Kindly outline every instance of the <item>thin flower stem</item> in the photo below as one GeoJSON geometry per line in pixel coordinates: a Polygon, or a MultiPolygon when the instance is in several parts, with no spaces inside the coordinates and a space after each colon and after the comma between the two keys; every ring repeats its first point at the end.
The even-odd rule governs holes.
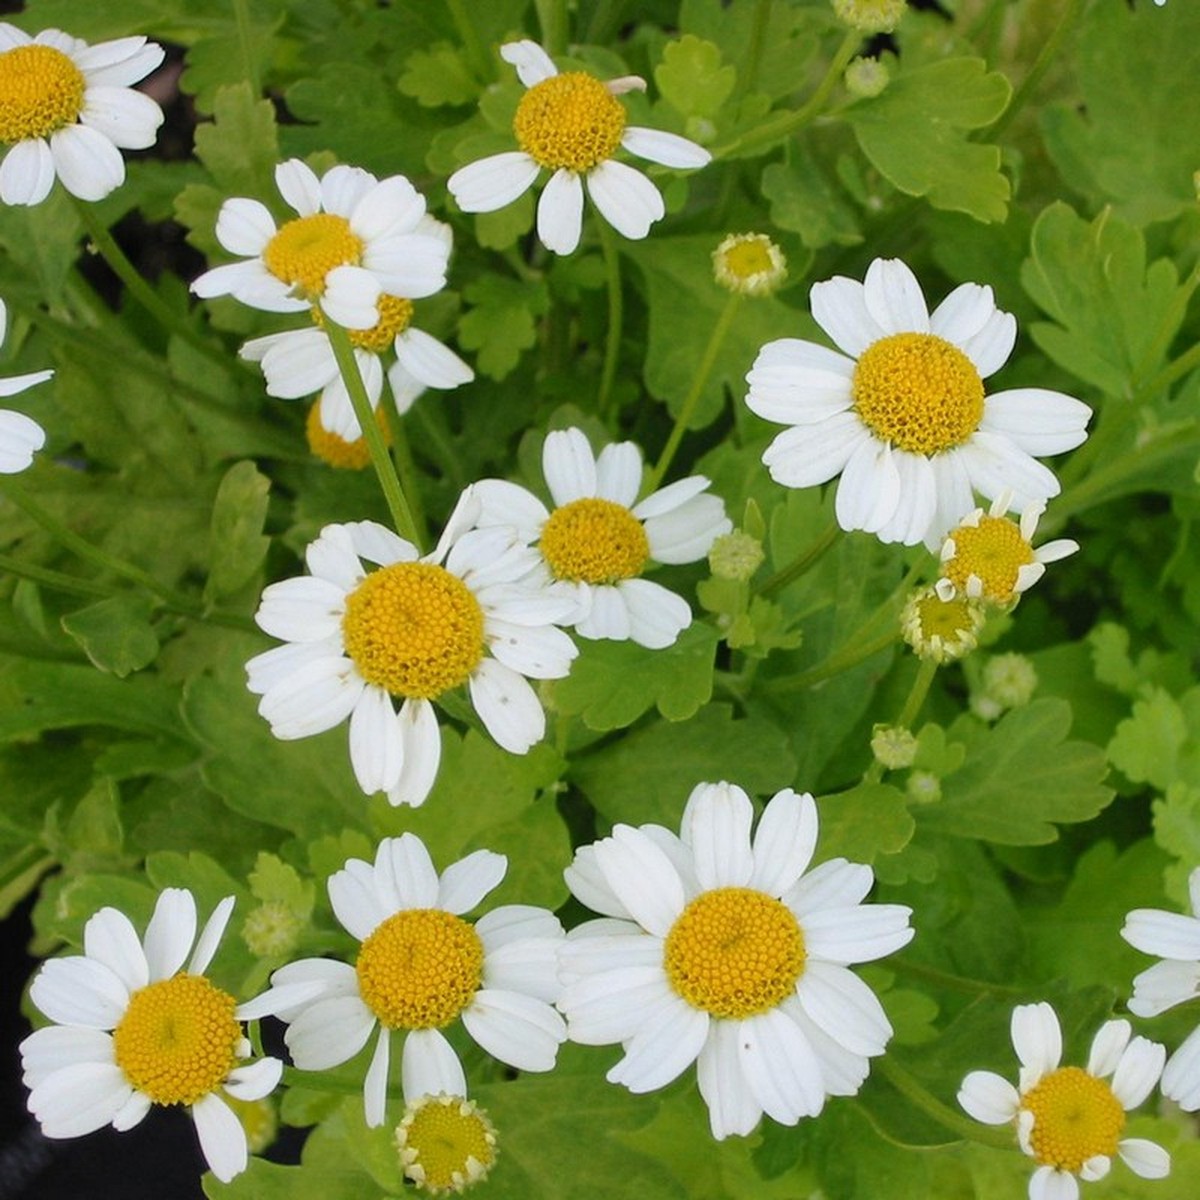
{"type": "Polygon", "coordinates": [[[924,703],[938,668],[938,662],[931,658],[922,658],[907,699],[893,724],[906,730],[911,728],[924,703]]]}
{"type": "Polygon", "coordinates": [[[397,532],[416,546],[420,552],[424,545],[403,485],[389,454],[359,370],[348,333],[325,314],[324,323],[336,360],[369,451],[374,468],[397,532]]]}
{"type": "Polygon", "coordinates": [[[757,82],[766,35],[770,20],[773,0],[757,0],[752,22],[750,39],[742,69],[739,73],[735,94],[739,96],[747,94],[753,90],[757,82]]]}
{"type": "Polygon", "coordinates": [[[1010,1131],[1004,1133],[1002,1128],[984,1126],[951,1108],[936,1097],[890,1055],[884,1055],[874,1060],[873,1067],[893,1088],[933,1120],[961,1138],[998,1149],[1016,1149],[1015,1135],[1010,1131]]]}
{"type": "Polygon", "coordinates": [[[807,573],[836,542],[839,534],[839,525],[834,521],[823,532],[816,541],[797,556],[793,561],[766,580],[759,588],[755,589],[758,594],[768,598],[775,595],[807,573]]]}
{"type": "MultiPolygon", "coordinates": [[[[417,472],[405,421],[399,412],[392,393],[388,389],[382,402],[386,405],[385,414],[392,443],[392,457],[397,474],[401,479],[416,480],[417,472]]],[[[428,520],[418,487],[413,487],[408,494],[414,522],[423,539],[428,534],[428,520]]]]}
{"type": "Polygon", "coordinates": [[[564,53],[568,43],[568,14],[565,0],[534,0],[541,33],[541,45],[551,57],[564,53]]]}
{"type": "Polygon", "coordinates": [[[131,295],[167,332],[183,339],[229,374],[236,375],[239,371],[238,360],[213,344],[199,334],[168,306],[139,273],[104,224],[99,220],[93,207],[86,202],[73,197],[74,206],[87,232],[89,239],[131,295]]]}
{"type": "Polygon", "coordinates": [[[463,0],[445,0],[456,30],[463,44],[464,51],[478,79],[483,82],[490,81],[494,73],[494,64],[473,23],[467,8],[463,0]]]}
{"type": "Polygon", "coordinates": [[[737,293],[731,293],[718,318],[684,400],[681,405],[667,442],[658,460],[650,473],[645,485],[646,493],[652,492],[659,487],[676,453],[693,415],[740,305],[743,296],[737,293]]]}
{"type": "Polygon", "coordinates": [[[257,58],[254,52],[255,39],[252,22],[250,17],[248,0],[234,0],[233,6],[235,15],[243,76],[250,84],[253,94],[257,96],[261,91],[261,81],[258,68],[257,58]]]}
{"type": "Polygon", "coordinates": [[[794,676],[766,682],[763,686],[773,695],[783,694],[807,689],[842,674],[891,646],[900,636],[899,629],[892,629],[867,642],[859,642],[857,636],[851,638],[847,646],[815,666],[794,676]]]}
{"type": "Polygon", "coordinates": [[[619,251],[616,244],[615,233],[603,218],[597,217],[599,235],[605,268],[608,298],[608,318],[603,365],[597,401],[598,413],[602,420],[607,418],[617,368],[622,337],[623,301],[619,251]]]}

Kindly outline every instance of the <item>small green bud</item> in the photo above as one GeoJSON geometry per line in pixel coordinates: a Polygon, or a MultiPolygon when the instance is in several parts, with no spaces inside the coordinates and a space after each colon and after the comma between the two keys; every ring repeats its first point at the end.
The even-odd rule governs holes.
{"type": "Polygon", "coordinates": [[[260,958],[286,957],[294,950],[306,923],[283,901],[268,901],[260,904],[248,913],[242,926],[242,938],[251,952],[260,958]]]}
{"type": "Polygon", "coordinates": [[[934,803],[941,799],[941,785],[939,777],[928,771],[917,770],[911,773],[908,779],[906,790],[910,801],[917,804],[923,804],[934,803]]]}
{"type": "Polygon", "coordinates": [[[867,34],[888,33],[895,29],[906,9],[906,0],[832,0],[835,13],[842,22],[867,34]]]}
{"type": "Polygon", "coordinates": [[[1021,707],[1030,701],[1038,685],[1037,673],[1031,661],[1021,654],[1008,653],[995,656],[986,663],[982,675],[983,691],[1005,709],[1021,707]]]}
{"type": "Polygon", "coordinates": [[[875,97],[884,91],[890,80],[890,73],[886,65],[876,58],[861,57],[853,60],[847,68],[844,77],[844,82],[847,89],[853,96],[864,98],[875,97]]]}
{"type": "Polygon", "coordinates": [[[917,753],[917,739],[909,729],[898,726],[875,724],[870,746],[874,757],[881,765],[890,770],[904,769],[911,766],[917,753]]]}
{"type": "Polygon", "coordinates": [[[717,538],[713,543],[708,554],[708,562],[713,575],[718,578],[742,582],[748,581],[763,562],[765,557],[761,542],[739,529],[717,538]]]}

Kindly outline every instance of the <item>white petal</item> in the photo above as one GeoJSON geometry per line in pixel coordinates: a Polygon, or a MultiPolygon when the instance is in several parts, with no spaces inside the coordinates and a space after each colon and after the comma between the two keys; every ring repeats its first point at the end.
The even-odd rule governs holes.
{"type": "Polygon", "coordinates": [[[289,740],[310,736],[334,727],[350,715],[365,685],[348,659],[323,656],[301,666],[283,680],[264,693],[259,705],[259,712],[271,725],[273,734],[280,739],[289,740]]]}
{"type": "Polygon", "coordinates": [[[872,869],[864,864],[851,863],[842,857],[822,863],[800,879],[782,898],[802,921],[810,914],[824,909],[847,907],[861,903],[872,887],[874,880],[872,869]]]}
{"type": "Polygon", "coordinates": [[[1111,1086],[1113,1093],[1125,1109],[1130,1110],[1139,1106],[1159,1082],[1166,1059],[1165,1046],[1142,1037],[1134,1037],[1126,1048],[1112,1077],[1111,1086]]]}
{"type": "Polygon", "coordinates": [[[1060,493],[1060,485],[1053,472],[1023,451],[1008,436],[979,428],[969,441],[954,451],[962,459],[972,486],[991,500],[1008,489],[1013,493],[1013,508],[1022,509],[1030,504],[1049,499],[1060,493]]]}
{"type": "Polygon", "coordinates": [[[997,311],[992,287],[971,283],[963,283],[948,294],[932,313],[930,319],[930,332],[960,347],[982,330],[997,311]]]}
{"type": "Polygon", "coordinates": [[[447,181],[447,187],[462,211],[475,213],[495,211],[508,205],[526,192],[539,174],[540,166],[527,154],[520,151],[511,151],[487,157],[469,164],[454,172],[447,181]]]}
{"type": "Polygon", "coordinates": [[[1099,1077],[1106,1077],[1114,1073],[1129,1043],[1133,1028],[1127,1020],[1109,1020],[1103,1024],[1092,1040],[1086,1069],[1089,1074],[1099,1077]]]}
{"type": "Polygon", "coordinates": [[[1126,941],[1140,951],[1163,958],[1182,961],[1200,959],[1200,921],[1194,917],[1152,909],[1136,909],[1127,915],[1121,934],[1126,941]]]}
{"type": "Polygon", "coordinates": [[[1063,393],[1040,388],[1021,388],[998,393],[987,398],[980,426],[982,430],[1003,434],[1022,450],[1036,457],[1059,454],[1074,448],[1087,439],[1086,427],[1092,413],[1088,405],[1063,393]]]}
{"type": "Polygon", "coordinates": [[[507,868],[507,857],[481,848],[453,864],[444,871],[439,882],[436,907],[456,915],[461,915],[476,907],[504,878],[507,868]]]}
{"type": "Polygon", "coordinates": [[[396,783],[387,791],[387,799],[392,806],[406,805],[414,807],[422,805],[432,789],[439,769],[441,753],[441,737],[435,710],[429,701],[408,699],[402,706],[397,719],[403,743],[402,769],[396,783]]]}
{"type": "Polygon", "coordinates": [[[871,988],[848,969],[834,964],[809,960],[797,985],[797,996],[806,1014],[833,1039],[851,1052],[869,1057],[882,1053],[893,1031],[881,1005],[871,988]]]}
{"type": "Polygon", "coordinates": [[[794,1125],[803,1116],[818,1116],[824,1105],[825,1095],[820,1064],[804,1032],[777,1007],[739,1023],[739,1059],[744,1075],[757,1103],[767,1115],[783,1124],[794,1125]]]}
{"type": "Polygon", "coordinates": [[[1165,1178],[1170,1173],[1171,1163],[1170,1155],[1163,1147],[1150,1140],[1138,1138],[1124,1138],[1118,1144],[1118,1154],[1128,1167],[1142,1178],[1153,1179],[1165,1178]]]}
{"type": "Polygon", "coordinates": [[[114,1063],[85,1062],[69,1066],[50,1075],[31,1092],[27,1101],[30,1110],[40,1123],[46,1136],[52,1138],[78,1137],[92,1132],[111,1122],[130,1096],[132,1088],[123,1071],[114,1063]]]}
{"type": "Polygon", "coordinates": [[[539,536],[541,528],[549,514],[542,502],[524,487],[508,481],[496,479],[485,479],[475,483],[474,490],[481,504],[479,524],[485,526],[503,524],[515,527],[523,541],[532,542],[539,536]]]}
{"type": "Polygon", "coordinates": [[[683,598],[654,582],[642,579],[629,579],[616,586],[628,618],[628,637],[638,644],[651,649],[660,649],[674,644],[680,633],[691,624],[692,614],[689,606],[683,598]]]}
{"type": "Polygon", "coordinates": [[[197,921],[195,901],[191,892],[181,888],[167,888],[161,892],[145,934],[144,945],[151,981],[169,978],[181,969],[195,940],[197,921]]]}
{"type": "Polygon", "coordinates": [[[878,531],[879,539],[886,543],[897,542],[906,545],[916,545],[924,539],[936,516],[937,504],[937,482],[932,462],[924,456],[897,449],[892,453],[892,461],[898,474],[900,483],[898,501],[892,516],[878,531]]]}
{"type": "Polygon", "coordinates": [[[1200,1027],[1189,1035],[1173,1054],[1162,1075],[1161,1086],[1163,1095],[1176,1101],[1185,1111],[1193,1112],[1200,1108],[1200,1027]]]}
{"type": "Polygon", "coordinates": [[[381,901],[372,876],[360,869],[354,870],[347,866],[331,875],[327,881],[327,889],[334,914],[345,930],[360,941],[365,940],[384,919],[391,915],[392,907],[381,901]]]}
{"type": "Polygon", "coordinates": [[[640,489],[642,477],[642,455],[639,447],[631,441],[607,444],[596,458],[596,495],[628,508],[632,507],[640,489]]]}
{"type": "Polygon", "coordinates": [[[496,660],[484,658],[470,676],[469,689],[472,702],[489,733],[501,747],[515,754],[524,754],[543,737],[545,730],[545,715],[536,693],[523,677],[496,660]]]}
{"type": "Polygon", "coordinates": [[[361,558],[373,563],[384,566],[403,561],[413,561],[418,557],[416,548],[389,528],[375,521],[364,520],[346,523],[344,527],[350,534],[355,553],[361,558]]]}
{"type": "Polygon", "coordinates": [[[276,185],[285,202],[301,216],[315,215],[321,209],[321,183],[317,176],[302,160],[294,158],[277,165],[274,175],[276,185]]]}
{"type": "Polygon", "coordinates": [[[128,917],[114,908],[105,906],[90,918],[84,928],[84,951],[86,956],[100,962],[114,973],[131,993],[149,983],[149,970],[145,954],[136,932],[128,917]]]}
{"type": "Polygon", "coordinates": [[[347,1061],[362,1049],[376,1024],[376,1018],[359,997],[355,995],[333,997],[314,1004],[299,1014],[287,1028],[285,1041],[297,1066],[303,1070],[324,1070],[347,1061]]]}
{"type": "MultiPolygon", "coordinates": [[[[634,965],[602,971],[582,978],[564,987],[557,1005],[568,1019],[570,1039],[580,1044],[601,1045],[627,1041],[635,1035],[651,1014],[661,1007],[675,1005],[679,1000],[667,982],[660,961],[652,965],[634,965]]],[[[661,961],[662,941],[646,938],[655,943],[661,961]]]]}
{"type": "Polygon", "coordinates": [[[587,191],[603,217],[623,236],[635,240],[646,237],[651,225],[666,214],[662,197],[656,186],[644,175],[622,163],[607,159],[587,174],[587,191]]]}
{"type": "Polygon", "coordinates": [[[134,1127],[144,1119],[152,1106],[152,1101],[148,1095],[134,1090],[114,1115],[111,1122],[113,1128],[119,1132],[124,1132],[134,1127]]]}
{"type": "MultiPolygon", "coordinates": [[[[361,267],[343,265],[332,268],[326,275],[324,289],[320,301],[320,307],[333,321],[349,330],[366,330],[376,325],[379,319],[378,302],[383,286],[380,280],[371,272],[361,267]]],[[[376,357],[370,354],[356,357],[376,357]]],[[[363,364],[360,360],[360,375],[363,364]]]]}
{"type": "Polygon", "coordinates": [[[1035,1080],[1058,1067],[1062,1053],[1062,1041],[1061,1028],[1053,1008],[1046,1001],[1035,1004],[1015,1006],[1011,1018],[1011,1036],[1014,1049],[1023,1067],[1030,1077],[1035,1080]]]}
{"type": "Polygon", "coordinates": [[[113,1063],[115,1059],[111,1034],[98,1029],[67,1025],[52,1025],[37,1030],[25,1038],[19,1046],[23,1070],[22,1081],[27,1088],[34,1089],[55,1072],[82,1063],[113,1063]]]}
{"type": "Polygon", "coordinates": [[[1156,1016],[1174,1006],[1191,1000],[1200,994],[1200,962],[1178,962],[1163,960],[1134,977],[1134,995],[1128,1002],[1128,1008],[1138,1016],[1147,1017],[1156,1016]]]}
{"type": "Polygon", "coordinates": [[[20,413],[0,409],[0,474],[14,474],[29,468],[34,454],[45,444],[45,432],[34,420],[20,413]]]}
{"type": "Polygon", "coordinates": [[[621,138],[621,146],[632,154],[656,163],[678,169],[702,168],[712,160],[710,152],[691,140],[669,132],[647,128],[630,126],[626,128],[621,138]]]}
{"type": "Polygon", "coordinates": [[[1000,1076],[990,1071],[972,1071],[965,1077],[957,1095],[958,1103],[973,1119],[989,1125],[1003,1125],[1013,1120],[1020,1105],[1020,1097],[1015,1087],[1000,1076]]]}
{"type": "Polygon", "coordinates": [[[436,1029],[410,1031],[405,1039],[402,1052],[402,1091],[406,1103],[411,1103],[423,1096],[443,1093],[454,1096],[466,1096],[466,1080],[459,1058],[444,1036],[436,1029]]]}
{"type": "Polygon", "coordinates": [[[544,478],[556,506],[563,506],[577,499],[596,496],[597,490],[596,462],[586,435],[576,427],[565,430],[549,432],[544,442],[542,462],[544,478]]]}
{"type": "Polygon", "coordinates": [[[461,1014],[463,1024],[474,1040],[492,1056],[519,1070],[546,1071],[553,1068],[558,1048],[566,1038],[566,1027],[562,1017],[549,1005],[532,997],[513,992],[486,988],[477,992],[472,1002],[461,1014]]]}
{"type": "Polygon", "coordinates": [[[813,318],[841,350],[855,358],[870,345],[884,337],[886,332],[869,312],[865,300],[863,283],[839,275],[829,280],[817,283],[810,290],[810,307],[813,318]]]}
{"type": "Polygon", "coordinates": [[[895,259],[876,259],[870,264],[864,280],[863,297],[868,313],[886,335],[907,332],[928,332],[930,327],[928,311],[920,286],[914,274],[902,261],[895,259]]]}
{"type": "Polygon", "coordinates": [[[267,1056],[243,1066],[238,1067],[231,1071],[223,1085],[223,1089],[234,1098],[246,1101],[258,1100],[269,1094],[279,1083],[282,1076],[283,1064],[280,1059],[267,1056]]]}
{"type": "Polygon", "coordinates": [[[324,579],[300,576],[272,584],[264,589],[255,621],[266,633],[286,641],[303,642],[321,641],[339,633],[346,595],[344,589],[324,579]]]}
{"type": "Polygon", "coordinates": [[[320,180],[321,206],[324,210],[349,219],[360,204],[378,185],[377,177],[363,168],[340,164],[327,170],[320,180]]]}
{"type": "Polygon", "coordinates": [[[689,796],[681,821],[681,838],[693,853],[697,878],[702,888],[743,887],[749,882],[754,866],[750,843],[750,834],[754,809],[745,791],[736,785],[722,782],[714,784],[700,783],[689,796]]]}
{"type": "MultiPolygon", "coordinates": [[[[353,233],[366,242],[416,230],[426,211],[426,202],[404,175],[393,175],[386,178],[369,188],[354,204],[349,223],[353,233]]],[[[444,242],[447,258],[450,244],[444,242]]]]}
{"type": "Polygon", "coordinates": [[[149,96],[129,88],[100,86],[87,88],[79,119],[82,124],[94,130],[120,149],[146,149],[154,144],[157,131],[164,119],[162,110],[149,96]]]}
{"type": "Polygon", "coordinates": [[[127,87],[140,81],[160,66],[165,57],[164,48],[141,37],[136,36],[113,40],[75,51],[72,55],[76,64],[86,73],[89,89],[95,86],[116,87],[127,87]]]}
{"type": "Polygon", "coordinates": [[[633,918],[644,928],[659,937],[665,937],[684,907],[685,896],[679,875],[664,852],[642,830],[618,824],[608,838],[602,839],[592,846],[596,862],[613,893],[633,918]]]}
{"type": "Polygon", "coordinates": [[[621,590],[617,586],[599,585],[589,589],[588,596],[590,603],[585,613],[577,619],[575,626],[576,632],[588,639],[627,640],[631,633],[630,614],[621,590]]]}
{"type": "Polygon", "coordinates": [[[190,974],[204,974],[218,947],[235,904],[235,897],[229,896],[222,899],[214,909],[200,934],[187,969],[190,974]]]}
{"type": "Polygon", "coordinates": [[[391,1030],[381,1027],[374,1052],[364,1082],[365,1124],[370,1128],[381,1126],[385,1122],[387,1082],[390,1059],[390,1048],[391,1030]]]}
{"type": "Polygon", "coordinates": [[[215,1093],[210,1093],[196,1102],[191,1109],[202,1151],[211,1171],[224,1184],[246,1169],[248,1161],[248,1150],[245,1130],[236,1115],[215,1093]]]}
{"type": "Polygon", "coordinates": [[[1078,1184],[1074,1176],[1068,1172],[1049,1166],[1039,1166],[1030,1179],[1029,1190],[1029,1200],[1078,1200],[1079,1192],[1078,1184]]]}
{"type": "Polygon", "coordinates": [[[643,1093],[663,1087],[675,1079],[696,1060],[707,1040],[711,1019],[706,1012],[693,1008],[677,997],[674,1002],[657,1010],[626,1044],[624,1057],[607,1072],[608,1081],[626,1086],[633,1093],[643,1093]]]}
{"type": "Polygon", "coordinates": [[[895,454],[889,446],[869,436],[851,454],[843,470],[836,497],[835,510],[839,525],[846,531],[861,530],[870,533],[878,532],[893,518],[900,500],[901,481],[895,454]]]}
{"type": "Polygon", "coordinates": [[[762,1114],[762,1109],[755,1098],[740,1064],[739,1022],[718,1020],[711,1022],[709,1038],[697,1061],[697,1079],[700,1092],[709,1109],[710,1126],[713,1137],[721,1140],[730,1135],[746,1135],[753,1131],[762,1114]]]}
{"type": "Polygon", "coordinates": [[[368,684],[361,692],[351,714],[349,728],[349,744],[351,763],[360,788],[368,795],[387,790],[394,785],[401,771],[403,743],[398,726],[397,714],[390,696],[383,688],[368,684]]]}
{"type": "Polygon", "coordinates": [[[494,619],[487,621],[487,638],[492,654],[507,667],[528,678],[543,679],[561,678],[566,676],[577,653],[576,647],[567,635],[553,626],[525,627],[494,619]]]}
{"type": "Polygon", "coordinates": [[[585,845],[576,850],[573,862],[563,871],[564,879],[573,895],[589,909],[612,917],[629,918],[631,914],[608,884],[598,862],[592,845],[585,845]]]}
{"type": "Polygon", "coordinates": [[[645,521],[674,513],[708,488],[711,482],[705,475],[695,475],[678,480],[653,492],[638,503],[631,510],[634,516],[640,520],[645,521]]]}
{"type": "Polygon", "coordinates": [[[791,789],[784,789],[776,794],[765,807],[753,839],[753,870],[747,885],[775,897],[780,897],[795,885],[809,865],[815,846],[818,833],[818,821],[815,803],[810,793],[798,794],[791,789]]]}
{"type": "Polygon", "coordinates": [[[549,56],[537,43],[527,39],[503,44],[499,51],[501,58],[515,67],[519,78],[526,88],[531,88],[541,82],[558,74],[558,70],[549,56]]]}
{"type": "Polygon", "coordinates": [[[81,200],[96,201],[108,195],[124,181],[125,175],[124,161],[118,149],[101,133],[82,125],[72,125],[58,130],[50,135],[50,149],[57,175],[67,190],[81,200]]]}
{"type": "Polygon", "coordinates": [[[80,955],[46,961],[33,980],[30,991],[31,1000],[40,1011],[55,1022],[100,1030],[112,1030],[124,1014],[129,998],[129,990],[108,966],[80,955]]]}
{"type": "Polygon", "coordinates": [[[474,379],[474,371],[456,354],[438,340],[420,330],[409,328],[400,334],[395,341],[395,351],[399,362],[412,377],[423,386],[444,389],[451,389],[470,382],[474,379]]]}
{"type": "Polygon", "coordinates": [[[545,186],[537,206],[537,231],[539,239],[552,252],[562,255],[570,254],[577,248],[581,235],[583,207],[583,187],[577,172],[563,168],[556,171],[545,186]]]}
{"type": "Polygon", "coordinates": [[[844,470],[851,457],[864,445],[877,444],[854,412],[841,412],[815,425],[788,429],[778,435],[763,454],[762,460],[774,480],[784,486],[795,488],[811,487],[828,481],[844,470]]]}
{"type": "Polygon", "coordinates": [[[726,515],[723,500],[718,496],[705,493],[694,497],[671,512],[646,519],[645,530],[652,558],[659,563],[676,565],[697,561],[706,555],[716,538],[732,531],[732,523],[726,515]]]}
{"type": "Polygon", "coordinates": [[[912,912],[907,906],[884,904],[871,904],[844,908],[826,908],[808,914],[804,921],[805,942],[809,955],[830,962],[844,964],[872,961],[891,953],[904,946],[912,939],[914,931],[908,924],[912,912]]]}

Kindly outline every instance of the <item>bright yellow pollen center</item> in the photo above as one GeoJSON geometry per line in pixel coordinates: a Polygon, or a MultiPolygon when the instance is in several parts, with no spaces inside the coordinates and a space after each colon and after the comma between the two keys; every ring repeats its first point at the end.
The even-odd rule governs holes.
{"type": "MultiPolygon", "coordinates": [[[[411,320],[414,309],[412,302],[405,298],[388,294],[382,294],[378,297],[377,306],[381,319],[371,328],[363,330],[347,330],[348,337],[353,346],[375,354],[382,354],[391,347],[397,335],[407,328],[411,320]]],[[[323,329],[325,324],[324,315],[318,307],[314,306],[311,312],[314,323],[323,329]]]]}
{"type": "Polygon", "coordinates": [[[318,213],[294,219],[284,224],[269,241],[263,252],[263,262],[271,273],[294,289],[302,297],[314,299],[324,294],[326,275],[336,267],[360,264],[364,246],[360,238],[352,232],[346,218],[330,213],[318,213]]]}
{"type": "Polygon", "coordinates": [[[541,166],[554,170],[565,168],[577,172],[587,171],[613,156],[618,147],[625,128],[626,116],[624,108],[599,79],[582,72],[567,72],[541,81],[528,90],[522,98],[514,118],[513,129],[520,147],[541,166]]]}
{"type": "Polygon", "coordinates": [[[955,643],[967,635],[973,635],[978,627],[971,602],[961,595],[949,601],[942,601],[934,591],[928,595],[922,598],[917,605],[922,634],[925,639],[940,637],[944,642],[955,643]]]}
{"type": "Polygon", "coordinates": [[[1037,1085],[1022,1097],[1021,1107],[1034,1114],[1034,1123],[1030,1139],[1034,1156],[1039,1163],[1077,1174],[1089,1159],[1098,1155],[1111,1157],[1117,1152],[1118,1142],[1126,1122],[1126,1115],[1108,1083],[1077,1067],[1072,1066],[1058,1069],[1043,1077],[1037,1085]]]}
{"type": "Polygon", "coordinates": [[[953,344],[933,334],[902,333],[882,338],[868,346],[859,357],[851,385],[855,411],[878,438],[911,453],[929,455],[955,447],[968,439],[982,420],[984,401],[983,381],[970,359],[953,344]]]}
{"type": "Polygon", "coordinates": [[[434,1193],[461,1191],[466,1183],[482,1179],[496,1159],[496,1139],[493,1126],[474,1104],[455,1097],[440,1096],[426,1098],[403,1123],[403,1147],[406,1151],[406,1173],[418,1181],[419,1188],[434,1193]]]}
{"type": "Polygon", "coordinates": [[[586,498],[571,502],[554,511],[543,527],[540,542],[541,553],[558,579],[595,584],[611,583],[639,576],[649,557],[648,539],[641,523],[628,508],[611,501],[597,498],[586,498]]]}
{"type": "Polygon", "coordinates": [[[46,137],[55,131],[76,122],[83,106],[86,83],[84,75],[66,54],[50,46],[29,43],[0,54],[0,142],[11,144],[29,139],[46,137]]]}
{"type": "MultiPolygon", "coordinates": [[[[364,437],[349,441],[325,429],[320,418],[320,400],[310,406],[306,422],[306,438],[311,452],[334,468],[362,470],[370,464],[370,453],[364,437]]],[[[390,445],[391,433],[384,409],[381,405],[375,412],[376,420],[386,444],[390,445]]]]}
{"type": "Polygon", "coordinates": [[[473,927],[457,916],[438,909],[409,909],[392,914],[362,943],[356,965],[361,998],[386,1028],[420,1029],[439,1028],[449,1024],[468,1005],[482,983],[483,945],[473,927]]]}
{"type": "Polygon", "coordinates": [[[943,564],[943,572],[959,590],[965,592],[968,578],[973,575],[980,579],[984,596],[1001,603],[1011,600],[1017,585],[1019,567],[1035,562],[1034,552],[1015,522],[1003,517],[982,516],[977,526],[964,525],[955,529],[952,534],[955,546],[954,556],[943,564]]]}
{"type": "Polygon", "coordinates": [[[443,567],[423,563],[398,563],[373,572],[348,596],[342,626],[345,649],[364,679],[400,697],[431,699],[464,682],[483,656],[484,616],[478,601],[463,582],[443,567]]]}
{"type": "Polygon", "coordinates": [[[133,1086],[159,1105],[192,1104],[215,1089],[234,1068],[236,1048],[243,1035],[235,1016],[235,999],[213,985],[206,977],[181,973],[135,991],[113,1035],[115,1061],[133,1086]]]}
{"type": "Polygon", "coordinates": [[[719,1018],[740,1019],[770,1010],[792,994],[805,966],[806,954],[803,933],[793,913],[780,901],[752,888],[729,887],[705,891],[688,904],[669,932],[664,945],[664,968],[672,988],[688,1003],[719,1018]]]}
{"type": "Polygon", "coordinates": [[[769,251],[769,241],[765,238],[754,238],[741,241],[729,247],[723,254],[724,264],[729,273],[742,280],[748,280],[760,274],[776,270],[776,266],[769,251]]]}

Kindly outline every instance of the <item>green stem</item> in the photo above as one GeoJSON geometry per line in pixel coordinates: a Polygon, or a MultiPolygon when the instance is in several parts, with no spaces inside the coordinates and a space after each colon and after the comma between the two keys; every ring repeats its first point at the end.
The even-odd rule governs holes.
{"type": "Polygon", "coordinates": [[[372,463],[390,512],[396,531],[419,549],[423,551],[423,543],[404,488],[389,454],[358,367],[348,333],[325,314],[323,319],[341,376],[344,382],[370,454],[372,463]]]}
{"type": "Polygon", "coordinates": [[[1015,1135],[1012,1131],[1004,1132],[1003,1128],[984,1126],[945,1104],[930,1092],[889,1054],[873,1060],[873,1068],[898,1092],[936,1122],[960,1138],[1000,1149],[1017,1149],[1015,1135]]]}
{"type": "Polygon", "coordinates": [[[901,728],[910,730],[926,699],[939,665],[936,660],[930,658],[920,659],[920,664],[907,698],[894,724],[901,728]]]}
{"type": "Polygon", "coordinates": [[[104,224],[97,216],[94,208],[86,202],[73,197],[74,206],[87,232],[89,239],[131,295],[167,332],[183,339],[229,374],[234,375],[239,371],[238,360],[212,344],[189,325],[180,315],[170,308],[139,273],[104,224]]]}
{"type": "Polygon", "coordinates": [[[839,532],[839,526],[833,521],[811,546],[802,552],[789,564],[767,579],[756,591],[761,595],[768,598],[776,594],[807,573],[836,542],[839,532]]]}
{"type": "Polygon", "coordinates": [[[720,314],[678,413],[667,442],[645,485],[645,490],[648,494],[659,487],[685,434],[740,305],[743,296],[733,292],[728,298],[720,314]]]}
{"type": "Polygon", "coordinates": [[[734,95],[742,96],[751,92],[756,84],[761,64],[762,53],[771,16],[772,0],[757,0],[752,22],[750,39],[742,70],[739,75],[734,95]]]}
{"type": "Polygon", "coordinates": [[[244,78],[249,82],[254,96],[260,95],[261,90],[261,81],[258,69],[257,58],[253,51],[255,39],[247,0],[234,0],[234,9],[244,78]]]}
{"type": "Polygon", "coordinates": [[[769,681],[763,685],[772,695],[789,693],[813,687],[850,669],[892,645],[900,636],[899,629],[892,629],[869,641],[860,642],[857,637],[852,638],[846,647],[812,668],[789,677],[769,681]]]}
{"type": "Polygon", "coordinates": [[[541,32],[541,45],[551,57],[564,53],[567,47],[568,35],[568,18],[565,0],[534,0],[541,32]]]}
{"type": "Polygon", "coordinates": [[[494,74],[494,63],[478,34],[463,0],[446,0],[446,5],[449,10],[456,30],[462,42],[465,53],[478,79],[484,82],[491,80],[494,74]]]}
{"type": "Polygon", "coordinates": [[[608,318],[603,365],[597,403],[599,416],[602,420],[607,418],[617,368],[622,337],[623,303],[619,252],[616,244],[615,233],[602,217],[597,217],[599,235],[605,268],[608,299],[608,318]]]}
{"type": "MultiPolygon", "coordinates": [[[[399,478],[413,481],[418,477],[404,418],[400,414],[389,388],[382,402],[386,404],[385,414],[392,443],[392,458],[399,478]]],[[[414,486],[408,493],[414,522],[423,539],[428,533],[428,520],[419,490],[414,486]]]]}

